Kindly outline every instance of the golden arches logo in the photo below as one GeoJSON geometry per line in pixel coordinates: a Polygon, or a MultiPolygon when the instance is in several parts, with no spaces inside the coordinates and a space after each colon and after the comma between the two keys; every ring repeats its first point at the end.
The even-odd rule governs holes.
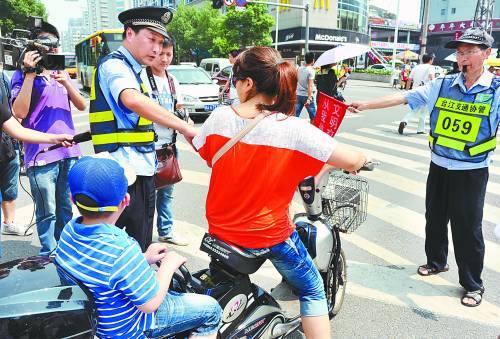
{"type": "Polygon", "coordinates": [[[313,8],[316,9],[324,9],[329,10],[329,0],[314,0],[314,3],[313,8]]]}
{"type": "MultiPolygon", "coordinates": [[[[291,4],[291,0],[279,0],[279,3],[284,4],[290,5],[291,4]]],[[[285,11],[290,9],[289,7],[285,7],[279,6],[278,8],[280,12],[285,11]]]]}

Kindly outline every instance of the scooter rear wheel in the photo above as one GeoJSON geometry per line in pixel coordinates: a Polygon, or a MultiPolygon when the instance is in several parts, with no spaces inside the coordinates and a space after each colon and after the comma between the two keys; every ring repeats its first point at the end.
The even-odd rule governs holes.
{"type": "Polygon", "coordinates": [[[335,269],[329,269],[326,273],[320,272],[324,282],[326,295],[328,303],[329,317],[331,319],[337,315],[341,308],[343,304],[345,295],[345,291],[347,282],[347,268],[345,256],[343,249],[342,251],[341,249],[339,258],[337,262],[336,273],[334,274],[335,269]]]}

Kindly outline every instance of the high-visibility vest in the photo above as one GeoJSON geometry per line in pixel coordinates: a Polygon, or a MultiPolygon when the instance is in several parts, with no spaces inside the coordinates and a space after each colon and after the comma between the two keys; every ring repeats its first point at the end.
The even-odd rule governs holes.
{"type": "Polygon", "coordinates": [[[109,59],[119,59],[124,61],[131,69],[135,75],[140,87],[142,94],[148,95],[147,90],[138,74],[134,71],[132,66],[125,56],[120,51],[115,51],[101,59],[94,71],[91,87],[90,98],[89,119],[91,135],[95,153],[107,151],[112,152],[116,151],[119,147],[128,146],[133,147],[138,151],[143,153],[154,152],[154,147],[155,135],[153,123],[147,119],[137,115],[137,122],[123,128],[118,128],[115,114],[112,110],[103,93],[99,81],[99,68],[103,63],[109,59]]]}
{"type": "Polygon", "coordinates": [[[477,163],[484,161],[490,152],[496,148],[496,138],[497,126],[492,126],[491,107],[496,91],[500,85],[498,77],[493,78],[490,88],[474,94],[466,94],[459,90],[452,90],[451,85],[459,74],[444,77],[438,96],[430,116],[430,126],[429,145],[433,153],[449,159],[477,163]]]}

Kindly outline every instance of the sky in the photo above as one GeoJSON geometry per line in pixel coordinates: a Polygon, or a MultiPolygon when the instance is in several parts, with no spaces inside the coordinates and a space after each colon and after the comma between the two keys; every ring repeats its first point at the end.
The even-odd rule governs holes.
{"type": "MultiPolygon", "coordinates": [[[[86,8],[86,0],[40,0],[46,7],[49,14],[48,21],[56,26],[61,31],[67,30],[68,19],[81,17],[84,8],[86,8]]],[[[420,5],[420,0],[400,0],[400,20],[407,22],[413,22],[415,23],[419,21],[420,5]]],[[[390,11],[396,13],[397,0],[370,0],[372,4],[390,11]]]]}
{"type": "MultiPolygon", "coordinates": [[[[400,20],[406,22],[418,23],[420,15],[420,0],[400,0],[400,10],[399,12],[400,16],[400,20]]],[[[396,14],[397,4],[397,0],[369,0],[371,4],[376,6],[390,11],[396,14]]]]}
{"type": "Polygon", "coordinates": [[[48,14],[48,22],[56,26],[60,32],[67,30],[68,22],[68,18],[78,18],[82,16],[83,9],[86,8],[87,0],[40,0],[45,6],[47,10],[48,14]]]}

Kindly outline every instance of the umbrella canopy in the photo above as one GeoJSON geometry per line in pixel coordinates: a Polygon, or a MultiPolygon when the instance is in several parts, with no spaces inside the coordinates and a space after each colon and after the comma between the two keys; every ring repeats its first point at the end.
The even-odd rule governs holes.
{"type": "Polygon", "coordinates": [[[396,54],[396,58],[402,59],[405,60],[417,60],[419,57],[420,56],[416,53],[409,50],[406,50],[396,54]]]}
{"type": "Polygon", "coordinates": [[[500,67],[500,58],[490,58],[485,61],[485,62],[488,66],[493,67],[500,67]]]}
{"type": "Polygon", "coordinates": [[[343,60],[352,58],[357,56],[362,55],[370,51],[370,47],[366,45],[345,43],[347,44],[340,44],[336,47],[326,51],[315,61],[314,67],[319,67],[330,64],[337,63],[343,60]]]}

